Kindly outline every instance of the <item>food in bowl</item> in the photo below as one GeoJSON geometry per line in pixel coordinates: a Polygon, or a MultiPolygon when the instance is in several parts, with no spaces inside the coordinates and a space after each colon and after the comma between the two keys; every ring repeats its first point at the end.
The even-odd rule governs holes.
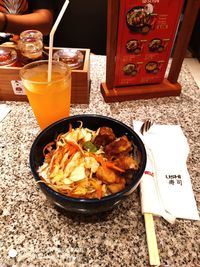
{"type": "Polygon", "coordinates": [[[37,136],[32,145],[30,153],[30,167],[37,184],[50,202],[61,209],[69,212],[73,212],[86,215],[90,215],[111,210],[120,203],[136,189],[140,182],[146,165],[146,153],[144,145],[142,141],[132,128],[129,127],[125,124],[117,120],[110,117],[94,114],[81,114],[79,115],[70,116],[54,123],[46,128],[37,136]],[[116,193],[113,193],[104,197],[98,198],[72,197],[59,192],[53,189],[42,180],[38,172],[39,168],[43,165],[45,158],[44,154],[48,153],[48,150],[46,151],[48,144],[55,140],[61,134],[68,132],[71,124],[73,129],[80,128],[80,120],[83,124],[83,127],[95,131],[101,127],[108,127],[112,129],[117,138],[125,135],[130,142],[134,145],[132,152],[134,156],[141,155],[139,169],[134,172],[131,171],[129,175],[127,173],[127,183],[123,189],[116,193]]]}
{"type": "Polygon", "coordinates": [[[127,17],[127,22],[131,25],[137,27],[141,27],[145,25],[145,23],[146,25],[149,19],[149,15],[143,10],[143,8],[140,9],[132,9],[132,10],[128,12],[127,17]]]}
{"type": "Polygon", "coordinates": [[[144,7],[142,6],[137,6],[139,7],[135,7],[128,11],[126,17],[127,27],[128,25],[129,29],[135,32],[139,32],[143,34],[147,34],[150,31],[151,27],[151,14],[147,13],[144,7]]]}
{"type": "Polygon", "coordinates": [[[156,74],[159,72],[159,66],[158,62],[154,61],[151,61],[147,63],[145,67],[146,71],[146,72],[156,74]]]}
{"type": "Polygon", "coordinates": [[[140,54],[142,49],[141,50],[141,45],[139,41],[134,39],[133,40],[129,40],[126,44],[126,48],[129,53],[132,53],[137,55],[140,54]]]}
{"type": "Polygon", "coordinates": [[[44,183],[45,183],[54,190],[69,197],[82,198],[95,198],[100,199],[123,190],[126,185],[130,184],[132,179],[134,179],[134,173],[140,168],[141,155],[135,144],[124,135],[116,137],[116,136],[111,127],[104,126],[100,127],[96,130],[89,129],[83,126],[83,122],[80,122],[80,126],[74,129],[70,123],[69,130],[65,133],[61,133],[53,140],[45,146],[43,150],[44,158],[44,163],[38,168],[38,173],[44,183]]]}
{"type": "Polygon", "coordinates": [[[149,44],[149,50],[152,52],[163,52],[164,48],[163,43],[162,45],[162,40],[158,38],[155,38],[151,40],[149,44]]]}
{"type": "Polygon", "coordinates": [[[126,64],[123,68],[124,74],[128,76],[135,76],[137,73],[138,72],[135,64],[133,63],[130,63],[126,64]]]}

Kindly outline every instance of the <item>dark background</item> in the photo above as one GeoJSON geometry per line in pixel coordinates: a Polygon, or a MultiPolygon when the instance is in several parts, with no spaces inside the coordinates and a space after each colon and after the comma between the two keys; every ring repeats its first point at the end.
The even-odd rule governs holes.
{"type": "MultiPolygon", "coordinates": [[[[54,39],[54,46],[61,47],[84,48],[90,48],[92,53],[99,54],[106,54],[106,46],[107,12],[107,0],[71,0],[60,23],[55,34],[54,39]]],[[[54,1],[55,5],[55,18],[56,18],[65,0],[58,0],[54,1]]]]}
{"type": "MultiPolygon", "coordinates": [[[[84,48],[90,48],[92,53],[102,55],[106,55],[106,44],[107,22],[107,0],[71,0],[64,15],[58,27],[54,37],[54,46],[61,47],[84,48]]],[[[199,13],[191,37],[188,48],[192,55],[200,60],[200,11],[199,13]]],[[[55,18],[56,20],[57,16],[65,1],[63,0],[54,1],[55,18]]],[[[184,1],[182,14],[184,14],[186,4],[187,0],[184,1]]]]}

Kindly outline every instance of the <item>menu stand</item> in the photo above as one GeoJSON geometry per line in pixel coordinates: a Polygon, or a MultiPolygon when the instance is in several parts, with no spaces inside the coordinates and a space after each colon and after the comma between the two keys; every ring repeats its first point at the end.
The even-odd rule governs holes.
{"type": "Polygon", "coordinates": [[[101,91],[105,101],[108,102],[117,102],[138,99],[145,99],[158,97],[175,96],[180,95],[181,91],[181,85],[177,82],[181,68],[186,52],[191,35],[193,27],[195,23],[198,13],[200,6],[200,0],[188,0],[184,15],[184,18],[182,23],[181,28],[178,34],[174,51],[171,66],[169,72],[168,77],[164,79],[161,83],[157,84],[134,85],[117,87],[113,87],[115,75],[115,61],[117,45],[118,22],[119,16],[119,12],[120,0],[108,0],[108,11],[107,34],[107,53],[106,76],[106,82],[101,84],[101,91]]]}

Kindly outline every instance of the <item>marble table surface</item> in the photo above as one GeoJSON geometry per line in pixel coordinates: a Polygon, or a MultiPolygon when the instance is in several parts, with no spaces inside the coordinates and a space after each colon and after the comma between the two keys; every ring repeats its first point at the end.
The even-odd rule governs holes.
{"type": "MultiPolygon", "coordinates": [[[[135,190],[133,194],[123,201],[119,206],[109,213],[87,217],[63,213],[50,204],[35,183],[29,167],[29,153],[32,142],[39,132],[39,128],[28,103],[18,102],[0,102],[7,104],[12,110],[0,124],[0,171],[1,175],[0,182],[0,267],[10,266],[25,267],[30,266],[47,267],[69,266],[78,267],[119,266],[138,267],[149,266],[149,262],[144,220],[142,215],[139,194],[139,190],[135,190]]],[[[190,147],[190,152],[187,164],[191,178],[194,194],[198,207],[200,211],[200,136],[199,132],[200,126],[200,90],[195,83],[185,63],[178,78],[183,88],[180,96],[131,101],[119,103],[105,103],[100,91],[100,83],[105,80],[106,57],[91,55],[91,89],[89,105],[71,105],[71,114],[93,113],[106,115],[122,121],[131,126],[132,119],[141,120],[152,117],[156,123],[165,124],[180,124],[188,140],[190,147]]],[[[173,226],[161,218],[155,218],[155,225],[160,256],[162,265],[173,267],[195,267],[200,266],[200,221],[178,220],[173,226]]]]}

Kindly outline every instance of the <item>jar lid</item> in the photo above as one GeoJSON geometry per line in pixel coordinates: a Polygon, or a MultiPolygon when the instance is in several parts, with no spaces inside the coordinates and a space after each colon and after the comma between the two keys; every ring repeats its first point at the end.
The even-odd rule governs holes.
{"type": "Polygon", "coordinates": [[[66,64],[72,69],[76,69],[80,67],[83,63],[83,53],[80,51],[76,49],[68,48],[64,49],[61,49],[57,51],[53,54],[53,58],[54,60],[61,61],[66,64]]]}
{"type": "Polygon", "coordinates": [[[17,53],[15,49],[6,47],[0,47],[0,66],[9,66],[13,64],[15,61],[16,63],[17,57],[17,53]]]}
{"type": "Polygon", "coordinates": [[[43,38],[43,36],[41,32],[36,30],[25,30],[27,31],[23,31],[20,35],[20,40],[23,40],[25,42],[34,42],[38,40],[42,40],[43,38]]]}

